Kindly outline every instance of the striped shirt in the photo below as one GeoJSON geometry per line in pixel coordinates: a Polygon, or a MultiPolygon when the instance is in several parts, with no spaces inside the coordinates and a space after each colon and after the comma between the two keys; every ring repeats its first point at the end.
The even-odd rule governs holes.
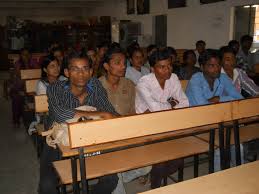
{"type": "Polygon", "coordinates": [[[54,121],[60,123],[64,122],[69,119],[71,119],[75,116],[76,112],[75,108],[80,106],[85,105],[96,107],[97,111],[113,113],[111,114],[118,115],[111,103],[109,102],[106,91],[101,84],[99,80],[95,78],[91,78],[86,86],[88,94],[83,104],[80,104],[79,99],[71,93],[69,81],[59,81],[54,84],[50,85],[47,89],[47,93],[49,106],[49,114],[48,119],[46,125],[47,129],[52,125],[54,121]]]}

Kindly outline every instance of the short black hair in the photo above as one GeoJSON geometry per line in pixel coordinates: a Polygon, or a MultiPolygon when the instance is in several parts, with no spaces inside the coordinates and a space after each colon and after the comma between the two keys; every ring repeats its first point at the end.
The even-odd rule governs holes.
{"type": "Polygon", "coordinates": [[[189,55],[192,54],[196,57],[196,55],[194,51],[192,50],[186,50],[183,54],[183,62],[185,63],[189,55]]]}
{"type": "Polygon", "coordinates": [[[202,44],[206,45],[206,42],[202,40],[198,40],[196,43],[196,46],[200,44],[202,44]]]}
{"type": "Polygon", "coordinates": [[[199,64],[201,65],[205,65],[210,59],[215,58],[219,60],[220,60],[219,51],[211,49],[207,49],[206,51],[201,54],[200,53],[199,60],[199,64]]]}
{"type": "Polygon", "coordinates": [[[43,70],[46,69],[47,69],[48,65],[53,61],[57,61],[57,59],[53,56],[55,55],[50,54],[52,55],[49,55],[45,57],[44,58],[42,64],[41,62],[42,77],[42,78],[46,78],[47,77],[47,73],[43,70]]]}
{"type": "Polygon", "coordinates": [[[161,50],[157,49],[157,50],[153,52],[149,58],[149,63],[151,67],[154,67],[157,62],[163,60],[165,60],[171,58],[171,56],[167,49],[163,49],[161,50]]]}
{"type": "Polygon", "coordinates": [[[154,49],[158,48],[157,47],[157,45],[152,44],[148,46],[147,49],[147,53],[148,53],[154,49]]]}
{"type": "Polygon", "coordinates": [[[229,47],[233,47],[233,45],[238,44],[239,46],[239,42],[236,40],[233,40],[229,41],[228,45],[229,47]]]}
{"type": "Polygon", "coordinates": [[[80,53],[82,54],[75,53],[71,55],[70,55],[68,59],[67,67],[65,68],[69,68],[71,64],[71,61],[75,59],[82,59],[87,60],[89,67],[92,68],[92,60],[88,57],[86,53],[80,53]]]}
{"type": "Polygon", "coordinates": [[[133,48],[129,54],[129,57],[132,58],[134,54],[134,53],[139,52],[144,56],[144,54],[142,50],[143,49],[138,48],[134,48],[134,50],[133,48]]]}
{"type": "Polygon", "coordinates": [[[249,35],[246,35],[242,36],[240,40],[241,44],[245,42],[245,41],[249,41],[253,42],[253,37],[249,35]]]}
{"type": "Polygon", "coordinates": [[[227,46],[225,46],[221,48],[220,51],[220,53],[221,61],[222,59],[224,55],[224,54],[229,53],[233,54],[235,57],[235,52],[234,51],[231,47],[227,46]]]}
{"type": "Polygon", "coordinates": [[[63,52],[63,49],[60,47],[54,47],[53,49],[52,47],[51,54],[53,54],[57,51],[63,52]]]}
{"type": "Polygon", "coordinates": [[[114,46],[115,47],[110,47],[107,51],[104,57],[104,63],[109,63],[111,59],[113,54],[118,54],[119,53],[126,54],[124,52],[120,47],[114,46]]]}
{"type": "Polygon", "coordinates": [[[175,49],[173,47],[167,46],[169,47],[164,48],[167,49],[168,53],[169,51],[170,56],[173,55],[177,57],[177,53],[175,49]]]}
{"type": "Polygon", "coordinates": [[[109,42],[108,41],[104,41],[100,43],[97,47],[99,49],[103,47],[107,47],[108,49],[109,45],[109,42]]]}

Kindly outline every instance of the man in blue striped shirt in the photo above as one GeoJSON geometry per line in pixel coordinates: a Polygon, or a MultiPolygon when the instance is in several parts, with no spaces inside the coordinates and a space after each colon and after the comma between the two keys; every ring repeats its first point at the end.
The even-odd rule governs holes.
{"type": "MultiPolygon", "coordinates": [[[[56,82],[55,84],[48,86],[47,93],[49,105],[49,115],[46,127],[50,127],[55,122],[61,123],[76,117],[81,117],[98,116],[104,119],[108,119],[119,115],[108,100],[106,91],[103,87],[98,79],[92,77],[93,70],[90,58],[78,56],[74,56],[69,61],[68,67],[65,71],[65,75],[69,78],[69,81],[56,82]],[[86,105],[95,107],[97,111],[92,112],[86,111],[76,110],[76,107],[86,105]]],[[[59,156],[58,151],[45,144],[41,157],[40,176],[39,194],[57,194],[56,188],[57,184],[55,174],[52,169],[51,164],[54,160],[59,160],[59,156]]],[[[98,183],[93,187],[92,194],[111,193],[117,185],[118,179],[117,175],[111,175],[100,178],[98,183]]]]}

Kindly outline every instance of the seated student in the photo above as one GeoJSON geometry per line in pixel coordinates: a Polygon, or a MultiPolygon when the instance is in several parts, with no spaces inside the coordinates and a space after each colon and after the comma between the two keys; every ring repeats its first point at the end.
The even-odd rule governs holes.
{"type": "Polygon", "coordinates": [[[228,47],[230,48],[233,50],[235,57],[239,51],[240,45],[238,41],[236,40],[231,40],[230,42],[229,40],[228,47]]]}
{"type": "Polygon", "coordinates": [[[181,65],[177,60],[177,54],[176,50],[172,47],[166,47],[165,50],[166,48],[169,53],[171,57],[172,65],[172,71],[173,73],[178,72],[179,69],[181,65]]]}
{"type": "Polygon", "coordinates": [[[62,48],[60,47],[54,47],[51,51],[51,55],[53,55],[57,60],[60,67],[60,71],[61,75],[64,75],[64,69],[67,65],[66,66],[67,60],[65,56],[64,57],[64,52],[62,48]]]}
{"type": "Polygon", "coordinates": [[[201,105],[220,102],[235,100],[243,98],[239,92],[235,88],[226,74],[220,73],[221,69],[220,63],[220,59],[217,53],[212,51],[207,51],[201,55],[199,60],[202,67],[202,72],[197,72],[199,73],[194,74],[188,83],[186,90],[186,94],[188,97],[191,106],[201,105]]]}
{"type": "Polygon", "coordinates": [[[232,81],[236,89],[240,94],[242,90],[248,94],[250,96],[255,96],[259,95],[259,88],[248,76],[245,71],[242,70],[238,68],[235,68],[236,64],[236,60],[235,55],[232,49],[229,48],[222,52],[222,66],[221,73],[225,73],[232,81]]]}
{"type": "Polygon", "coordinates": [[[150,70],[146,67],[144,67],[144,55],[141,49],[139,48],[135,48],[130,54],[130,64],[132,65],[127,67],[127,68],[125,77],[129,79],[134,82],[135,86],[136,85],[138,81],[141,77],[150,73],[150,70]]]}
{"type": "MultiPolygon", "coordinates": [[[[176,75],[172,73],[172,67],[171,58],[169,52],[165,49],[156,51],[149,57],[149,62],[151,66],[152,73],[142,77],[139,81],[136,87],[136,96],[135,103],[136,113],[154,112],[157,111],[167,110],[185,107],[188,107],[189,105],[188,99],[182,89],[181,84],[176,75]]],[[[161,182],[164,177],[171,174],[176,171],[179,167],[183,165],[183,160],[175,160],[173,161],[165,162],[157,165],[153,165],[151,172],[151,188],[156,188],[161,186],[161,182]]]]}
{"type": "MultiPolygon", "coordinates": [[[[199,57],[204,51],[205,53],[206,46],[206,42],[202,40],[200,40],[196,42],[196,50],[195,48],[196,59],[200,59],[199,58],[199,57]]],[[[195,66],[199,68],[201,67],[201,63],[200,65],[198,60],[197,61],[195,65],[195,66]]]]}
{"type": "Polygon", "coordinates": [[[58,80],[62,81],[67,79],[63,76],[60,76],[60,64],[59,66],[57,59],[52,55],[46,56],[42,63],[41,67],[42,71],[42,76],[41,80],[39,80],[36,86],[36,94],[39,95],[46,94],[47,86],[57,81],[58,80]]]}
{"type": "Polygon", "coordinates": [[[126,64],[125,66],[126,58],[123,52],[120,48],[110,48],[107,52],[106,56],[104,60],[104,67],[107,72],[107,75],[99,78],[100,81],[107,92],[109,100],[117,112],[121,115],[128,115],[135,114],[135,87],[133,82],[128,79],[124,77],[126,69],[126,64]]]}
{"type": "Polygon", "coordinates": [[[195,65],[197,60],[196,57],[195,52],[192,50],[188,50],[184,52],[183,57],[183,63],[185,63],[181,66],[180,67],[176,73],[179,79],[182,80],[190,80],[193,74],[200,72],[200,68],[196,67],[195,65]]]}
{"type": "MultiPolygon", "coordinates": [[[[89,58],[78,56],[71,56],[66,70],[65,68],[65,75],[70,79],[67,81],[56,82],[47,88],[47,93],[49,105],[49,115],[46,128],[49,128],[54,122],[61,123],[69,119],[85,116],[85,117],[92,116],[99,116],[102,118],[107,119],[112,118],[118,114],[108,100],[107,93],[97,78],[91,78],[93,70],[89,58]],[[77,110],[76,108],[84,105],[94,106],[98,111],[92,112],[77,110]]],[[[53,161],[60,159],[58,150],[48,146],[49,145],[44,145],[40,160],[40,177],[39,194],[56,194],[57,179],[51,165],[53,161]]],[[[92,193],[102,194],[103,193],[111,193],[117,184],[118,178],[116,175],[111,175],[100,178],[98,183],[93,188],[92,193]]]]}

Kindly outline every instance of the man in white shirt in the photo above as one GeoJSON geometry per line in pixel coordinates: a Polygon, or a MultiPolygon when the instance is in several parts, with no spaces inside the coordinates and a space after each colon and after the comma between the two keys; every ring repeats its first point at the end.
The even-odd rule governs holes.
{"type": "MultiPolygon", "coordinates": [[[[182,89],[181,84],[177,76],[172,73],[172,64],[170,55],[167,49],[162,50],[157,50],[150,56],[149,61],[151,68],[152,73],[142,77],[139,81],[136,87],[136,94],[135,105],[136,113],[152,112],[180,108],[189,106],[188,99],[182,89]]],[[[183,166],[183,160],[175,160],[173,161],[165,162],[157,165],[153,165],[151,172],[151,189],[156,188],[161,186],[161,182],[164,177],[171,174],[177,170],[178,168],[183,166]]]]}

